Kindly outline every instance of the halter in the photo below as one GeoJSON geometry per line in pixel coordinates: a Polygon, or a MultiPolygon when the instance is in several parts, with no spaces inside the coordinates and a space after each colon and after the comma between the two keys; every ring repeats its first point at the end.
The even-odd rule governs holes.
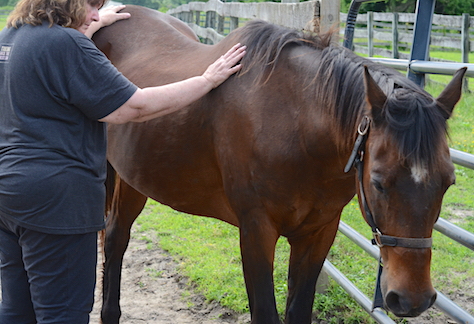
{"type": "MultiPolygon", "coordinates": [[[[377,245],[380,249],[384,246],[396,247],[413,248],[419,249],[424,248],[431,248],[432,244],[432,237],[428,238],[410,238],[396,237],[382,234],[378,227],[367,203],[364,191],[363,182],[364,158],[366,147],[366,143],[369,133],[371,120],[368,116],[364,116],[357,129],[358,135],[350,157],[345,167],[344,172],[346,173],[350,171],[353,165],[355,165],[358,174],[359,188],[359,197],[365,212],[367,222],[371,228],[373,235],[372,244],[377,245]]],[[[380,254],[378,272],[372,310],[377,307],[385,308],[384,307],[380,284],[380,278],[382,270],[382,258],[380,254]]]]}

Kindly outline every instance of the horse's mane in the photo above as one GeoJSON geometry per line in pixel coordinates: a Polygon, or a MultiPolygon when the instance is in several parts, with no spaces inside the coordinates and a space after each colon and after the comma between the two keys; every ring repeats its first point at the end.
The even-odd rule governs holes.
{"type": "Polygon", "coordinates": [[[271,75],[279,60],[282,49],[289,46],[306,46],[317,49],[322,49],[329,46],[333,32],[324,33],[320,35],[315,33],[289,29],[275,25],[259,20],[253,20],[245,25],[244,27],[239,29],[239,37],[242,43],[247,46],[247,53],[242,60],[242,69],[239,74],[242,75],[252,70],[257,76],[255,82],[257,83],[261,81],[265,82],[271,75]]]}
{"type": "Polygon", "coordinates": [[[398,147],[400,159],[408,165],[427,167],[431,170],[436,166],[437,156],[443,140],[447,133],[446,116],[442,113],[433,97],[399,72],[358,56],[343,47],[331,44],[332,32],[319,35],[313,33],[288,29],[257,20],[249,23],[240,30],[241,42],[247,46],[247,55],[243,58],[241,76],[251,70],[257,75],[256,82],[265,82],[271,75],[279,61],[283,48],[290,46],[305,46],[321,53],[314,58],[319,60],[316,75],[313,69],[307,69],[308,75],[302,77],[309,80],[313,87],[303,87],[308,91],[313,91],[315,101],[333,117],[340,136],[338,141],[344,149],[353,145],[356,135],[356,128],[363,116],[368,114],[363,75],[365,66],[367,66],[371,75],[387,97],[382,113],[385,137],[392,138],[398,147]]]}

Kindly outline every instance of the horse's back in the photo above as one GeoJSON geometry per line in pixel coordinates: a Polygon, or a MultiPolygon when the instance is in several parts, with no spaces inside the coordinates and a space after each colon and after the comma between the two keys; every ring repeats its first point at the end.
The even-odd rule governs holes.
{"type": "Polygon", "coordinates": [[[205,66],[196,66],[193,56],[202,46],[194,32],[184,23],[173,17],[151,9],[138,6],[127,5],[123,12],[131,12],[131,17],[117,22],[100,30],[94,35],[93,39],[99,49],[104,52],[116,67],[133,82],[142,87],[164,84],[202,73],[205,66]],[[160,73],[155,73],[158,68],[160,73]],[[180,74],[186,72],[184,76],[180,74]],[[181,67],[178,72],[177,68],[181,67]]]}
{"type": "Polygon", "coordinates": [[[93,35],[93,39],[99,49],[103,50],[106,43],[112,41],[118,41],[123,44],[131,44],[138,45],[137,42],[148,40],[148,42],[142,43],[146,48],[149,42],[153,42],[158,39],[162,40],[168,36],[174,39],[179,36],[177,32],[193,41],[199,41],[198,37],[189,26],[180,20],[164,13],[144,7],[132,5],[128,5],[120,12],[127,12],[131,14],[130,19],[121,20],[111,25],[101,29],[93,35]]]}

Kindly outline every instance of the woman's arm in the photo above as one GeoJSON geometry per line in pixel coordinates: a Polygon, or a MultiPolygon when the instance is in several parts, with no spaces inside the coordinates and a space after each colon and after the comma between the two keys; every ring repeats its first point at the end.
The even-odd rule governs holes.
{"type": "Polygon", "coordinates": [[[127,102],[110,114],[99,121],[118,124],[129,122],[141,122],[165,115],[176,111],[190,104],[203,96],[226,80],[231,75],[238,71],[242,67],[238,63],[245,54],[245,47],[237,43],[225,54],[208,67],[202,76],[193,77],[185,80],[161,86],[138,89],[127,102]]]}

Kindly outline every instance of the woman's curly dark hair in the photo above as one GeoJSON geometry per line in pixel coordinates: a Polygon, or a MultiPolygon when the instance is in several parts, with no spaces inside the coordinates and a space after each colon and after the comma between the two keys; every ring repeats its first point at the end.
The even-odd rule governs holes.
{"type": "Polygon", "coordinates": [[[17,4],[15,8],[9,16],[7,20],[7,27],[12,27],[17,28],[24,24],[29,24],[35,26],[42,24],[45,21],[49,21],[50,25],[57,24],[64,27],[77,28],[83,24],[86,18],[86,2],[93,6],[98,5],[102,6],[106,0],[20,0],[17,4]]]}

